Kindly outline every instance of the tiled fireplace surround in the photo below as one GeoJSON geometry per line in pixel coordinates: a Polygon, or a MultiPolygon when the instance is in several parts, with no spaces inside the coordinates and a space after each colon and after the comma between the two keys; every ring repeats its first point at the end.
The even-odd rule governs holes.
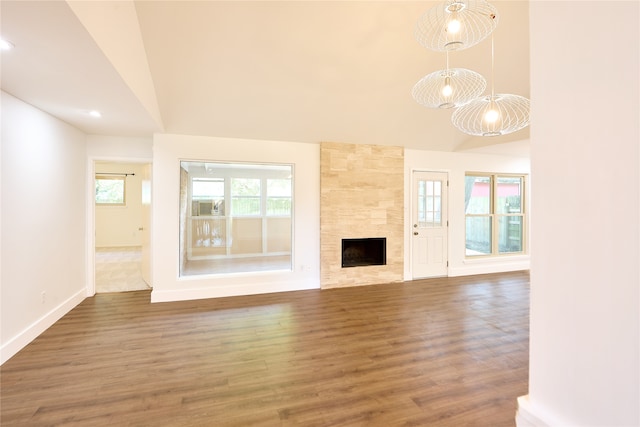
{"type": "Polygon", "coordinates": [[[320,143],[321,159],[321,271],[320,284],[323,289],[403,281],[404,177],[404,151],[401,147],[335,143],[320,143]],[[342,238],[370,238],[372,237],[386,237],[386,265],[365,266],[342,268],[341,263],[342,238]]]}

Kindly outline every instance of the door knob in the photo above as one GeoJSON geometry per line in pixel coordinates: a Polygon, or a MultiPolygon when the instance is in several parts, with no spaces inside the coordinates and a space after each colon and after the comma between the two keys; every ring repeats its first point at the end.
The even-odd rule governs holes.
{"type": "Polygon", "coordinates": [[[419,233],[418,232],[414,232],[413,235],[418,235],[419,233]]]}

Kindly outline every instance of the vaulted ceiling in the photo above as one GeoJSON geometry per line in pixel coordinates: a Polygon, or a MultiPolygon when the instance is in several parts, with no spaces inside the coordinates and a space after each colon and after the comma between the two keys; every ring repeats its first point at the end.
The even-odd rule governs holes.
{"type": "MultiPolygon", "coordinates": [[[[528,150],[528,128],[510,135],[495,137],[471,137],[456,130],[450,122],[451,110],[430,110],[414,102],[410,89],[422,76],[445,67],[446,54],[427,50],[418,44],[412,32],[419,17],[438,2],[428,1],[1,1],[0,5],[1,35],[16,47],[2,54],[1,89],[91,134],[131,136],[151,136],[154,132],[256,139],[309,142],[329,141],[400,146],[426,150],[522,153],[528,150]],[[102,111],[99,120],[86,114],[91,110],[102,111]]],[[[495,33],[495,93],[512,93],[529,97],[529,48],[528,1],[491,1],[499,10],[499,23],[495,33]]],[[[473,48],[449,54],[450,66],[468,68],[481,73],[491,82],[491,42],[488,38],[473,48]]]]}

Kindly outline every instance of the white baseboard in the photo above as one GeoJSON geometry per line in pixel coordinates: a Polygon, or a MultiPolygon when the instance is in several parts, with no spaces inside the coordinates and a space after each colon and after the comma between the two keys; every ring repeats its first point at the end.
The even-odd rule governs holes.
{"type": "Polygon", "coordinates": [[[520,396],[517,400],[518,406],[515,419],[517,427],[540,427],[565,426],[576,425],[558,419],[545,412],[543,409],[531,403],[528,395],[520,396]]]}
{"type": "Polygon", "coordinates": [[[256,283],[243,285],[225,286],[215,286],[203,288],[192,288],[163,290],[154,288],[151,293],[151,303],[214,298],[248,295],[304,290],[319,289],[319,280],[300,280],[293,283],[289,283],[280,281],[268,283],[256,283]]]}
{"type": "Polygon", "coordinates": [[[517,401],[518,405],[515,418],[517,427],[543,427],[548,425],[544,424],[538,417],[533,414],[532,407],[529,401],[528,395],[518,397],[517,401]]]}
{"type": "Polygon", "coordinates": [[[472,275],[498,273],[514,271],[530,270],[530,262],[528,256],[526,259],[498,261],[492,260],[481,260],[466,261],[464,266],[458,267],[449,267],[448,276],[452,277],[472,275]]]}
{"type": "Polygon", "coordinates": [[[83,288],[36,321],[16,336],[12,338],[0,347],[0,365],[3,364],[61,318],[85,299],[87,295],[87,289],[83,288]]]}

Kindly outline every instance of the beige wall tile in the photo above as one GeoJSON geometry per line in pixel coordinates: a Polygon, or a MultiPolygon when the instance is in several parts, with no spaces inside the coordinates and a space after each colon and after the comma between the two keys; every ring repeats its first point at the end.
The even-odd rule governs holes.
{"type": "Polygon", "coordinates": [[[362,145],[327,142],[321,144],[321,288],[329,288],[365,285],[390,282],[398,282],[403,280],[403,240],[404,218],[403,200],[404,184],[404,149],[401,147],[362,145]],[[387,237],[387,265],[341,268],[342,238],[368,238],[371,237],[387,237]]]}

